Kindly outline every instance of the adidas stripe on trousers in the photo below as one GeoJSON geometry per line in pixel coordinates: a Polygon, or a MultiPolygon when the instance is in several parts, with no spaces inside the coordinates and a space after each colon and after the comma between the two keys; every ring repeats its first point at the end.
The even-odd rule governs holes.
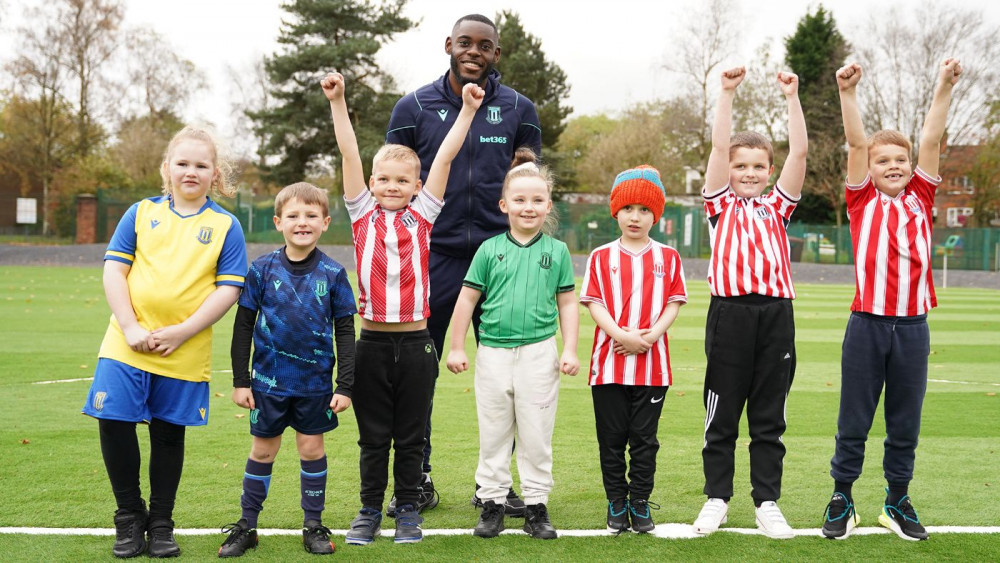
{"type": "Polygon", "coordinates": [[[791,300],[753,294],[727,298],[712,296],[706,326],[705,348],[707,359],[704,393],[706,410],[704,446],[702,452],[705,481],[704,493],[710,498],[730,498],[733,494],[734,459],[740,419],[745,404],[750,437],[749,447],[751,495],[756,503],[779,499],[785,448],[780,438],[786,429],[785,407],[795,368],[794,319],[791,300]]]}

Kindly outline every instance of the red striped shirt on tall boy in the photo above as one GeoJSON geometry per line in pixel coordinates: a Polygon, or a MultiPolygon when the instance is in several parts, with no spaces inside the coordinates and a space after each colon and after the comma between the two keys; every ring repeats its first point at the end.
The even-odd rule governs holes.
{"type": "MultiPolygon", "coordinates": [[[[596,248],[588,259],[580,297],[581,303],[595,303],[603,305],[620,327],[650,328],[658,320],[669,302],[687,302],[686,287],[680,257],[675,249],[652,240],[640,253],[633,253],[621,246],[620,239],[596,248]]],[[[595,329],[589,385],[610,384],[665,386],[672,384],[667,335],[665,334],[646,353],[633,355],[616,354],[613,350],[614,342],[598,325],[595,329]]]]}
{"type": "Polygon", "coordinates": [[[942,179],[930,177],[918,166],[904,190],[892,198],[876,189],[870,176],[857,186],[847,185],[846,197],[851,237],[855,255],[856,291],[851,310],[886,316],[913,316],[923,314],[937,305],[933,284],[931,266],[932,236],[932,210],[936,188],[942,179]]]}
{"type": "Polygon", "coordinates": [[[709,223],[709,233],[712,250],[708,278],[712,296],[727,297],[755,294],[791,299],[795,298],[790,269],[789,244],[786,229],[789,219],[799,200],[785,193],[776,183],[768,193],[752,198],[740,198],[727,186],[714,193],[703,192],[704,207],[709,223]]]}
{"type": "Polygon", "coordinates": [[[352,223],[359,291],[359,316],[372,321],[396,323],[419,321],[429,317],[429,248],[431,228],[444,204],[424,190],[419,191],[408,207],[394,211],[382,209],[367,189],[346,203],[352,223]]]}

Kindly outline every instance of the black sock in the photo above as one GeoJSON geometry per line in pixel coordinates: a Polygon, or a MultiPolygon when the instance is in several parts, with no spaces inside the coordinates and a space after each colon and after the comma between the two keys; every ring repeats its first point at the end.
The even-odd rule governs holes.
{"type": "Polygon", "coordinates": [[[908,483],[888,483],[888,493],[886,501],[886,504],[894,506],[898,504],[900,500],[908,494],[908,483]]]}
{"type": "Polygon", "coordinates": [[[150,480],[150,520],[161,519],[170,520],[183,467],[185,434],[186,427],[154,418],[149,424],[150,446],[149,476],[150,480]]]}
{"type": "Polygon", "coordinates": [[[137,423],[111,420],[98,419],[101,451],[118,508],[126,510],[142,510],[144,506],[142,500],[139,482],[140,452],[135,427],[137,423]]]}
{"type": "Polygon", "coordinates": [[[263,503],[266,499],[271,479],[273,468],[273,463],[258,462],[248,458],[246,463],[243,481],[243,491],[241,499],[242,518],[246,519],[250,529],[256,528],[258,524],[258,517],[263,507],[263,503]]]}
{"type": "Polygon", "coordinates": [[[327,458],[325,456],[316,460],[306,460],[300,459],[300,477],[301,507],[304,513],[304,521],[314,520],[321,523],[321,516],[325,506],[325,491],[327,480],[327,458]]]}
{"type": "Polygon", "coordinates": [[[839,481],[835,481],[834,493],[839,493],[843,495],[849,503],[853,503],[852,496],[852,489],[853,483],[843,482],[839,481]]]}

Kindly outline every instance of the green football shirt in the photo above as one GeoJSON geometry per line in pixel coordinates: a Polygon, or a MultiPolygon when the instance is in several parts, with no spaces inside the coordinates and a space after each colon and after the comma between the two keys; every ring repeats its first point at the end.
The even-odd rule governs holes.
{"type": "Polygon", "coordinates": [[[487,240],[478,249],[464,281],[464,285],[483,292],[484,298],[479,336],[482,344],[498,348],[510,348],[542,341],[554,335],[558,327],[557,294],[575,290],[571,258],[566,244],[541,233],[523,246],[507,232],[487,240]]]}

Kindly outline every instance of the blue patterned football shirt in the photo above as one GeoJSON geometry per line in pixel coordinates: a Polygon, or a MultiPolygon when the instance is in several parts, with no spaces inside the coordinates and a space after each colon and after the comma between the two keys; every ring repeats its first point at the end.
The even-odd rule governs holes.
{"type": "Polygon", "coordinates": [[[333,393],[332,374],[335,363],[333,332],[334,319],[356,314],[354,295],[344,267],[317,249],[304,264],[291,264],[283,249],[278,249],[253,261],[238,305],[258,312],[254,331],[251,387],[257,391],[280,396],[321,396],[333,393]]]}

